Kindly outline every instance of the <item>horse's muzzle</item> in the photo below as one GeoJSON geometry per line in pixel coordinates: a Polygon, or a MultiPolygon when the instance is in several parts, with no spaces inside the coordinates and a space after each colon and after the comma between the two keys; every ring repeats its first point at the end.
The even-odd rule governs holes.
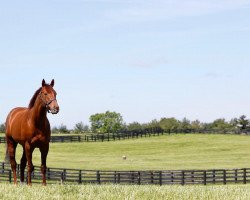
{"type": "Polygon", "coordinates": [[[57,114],[59,111],[59,107],[58,108],[54,108],[47,111],[51,112],[53,114],[57,114]]]}
{"type": "Polygon", "coordinates": [[[57,114],[59,111],[59,109],[52,109],[51,112],[53,114],[57,114]]]}

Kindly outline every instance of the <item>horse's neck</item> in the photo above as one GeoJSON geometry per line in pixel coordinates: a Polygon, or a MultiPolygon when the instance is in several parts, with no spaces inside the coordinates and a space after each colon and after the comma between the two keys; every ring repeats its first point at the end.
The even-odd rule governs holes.
{"type": "Polygon", "coordinates": [[[35,124],[39,126],[44,124],[40,124],[43,123],[44,123],[44,122],[46,118],[46,107],[42,105],[40,100],[37,98],[35,103],[31,110],[30,110],[32,114],[31,115],[32,119],[35,123],[35,124]]]}

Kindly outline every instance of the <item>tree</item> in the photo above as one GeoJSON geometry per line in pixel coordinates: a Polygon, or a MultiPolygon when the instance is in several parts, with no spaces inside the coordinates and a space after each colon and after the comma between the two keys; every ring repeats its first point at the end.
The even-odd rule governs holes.
{"type": "Polygon", "coordinates": [[[155,119],[151,121],[152,122],[147,123],[145,127],[147,131],[154,133],[158,133],[162,132],[163,129],[161,127],[159,121],[158,121],[155,119]]]}
{"type": "Polygon", "coordinates": [[[66,125],[62,124],[58,127],[56,127],[56,126],[52,128],[52,132],[55,133],[67,133],[71,132],[68,130],[66,125]]]}
{"type": "Polygon", "coordinates": [[[68,130],[66,125],[62,124],[58,127],[59,132],[62,133],[68,133],[71,131],[68,130]]]}
{"type": "Polygon", "coordinates": [[[225,132],[230,129],[230,124],[227,122],[226,122],[224,118],[220,118],[222,119],[217,119],[213,121],[211,125],[211,129],[218,132],[219,131],[225,132]]]}
{"type": "Polygon", "coordinates": [[[249,120],[245,118],[247,117],[245,115],[241,115],[243,116],[240,116],[238,120],[238,124],[240,128],[240,130],[246,130],[248,125],[249,125],[249,120]]]}
{"type": "Polygon", "coordinates": [[[232,118],[229,123],[231,123],[229,124],[233,127],[237,127],[238,125],[238,119],[236,118],[232,118]]]}
{"type": "Polygon", "coordinates": [[[89,127],[88,126],[83,124],[83,122],[80,122],[76,124],[74,128],[74,132],[78,133],[87,132],[89,131],[89,127]]]}
{"type": "Polygon", "coordinates": [[[137,122],[133,122],[127,125],[127,130],[129,131],[138,132],[142,130],[143,128],[141,124],[137,122]]]}
{"type": "Polygon", "coordinates": [[[176,131],[179,128],[180,122],[174,118],[161,118],[160,122],[159,123],[160,127],[166,132],[176,131]]]}
{"type": "Polygon", "coordinates": [[[194,120],[196,121],[192,121],[190,125],[190,128],[193,130],[191,131],[197,132],[201,130],[202,129],[202,125],[200,121],[198,120],[194,120]]]}
{"type": "Polygon", "coordinates": [[[184,117],[180,124],[180,129],[186,133],[191,131],[191,125],[189,120],[185,117],[185,119],[184,117]]]}
{"type": "Polygon", "coordinates": [[[6,128],[4,123],[0,125],[0,133],[4,133],[5,132],[5,128],[6,128]]]}
{"type": "Polygon", "coordinates": [[[234,133],[239,133],[240,131],[239,130],[238,123],[238,119],[236,118],[232,118],[234,119],[231,119],[229,123],[230,125],[230,131],[232,131],[234,133]]]}
{"type": "Polygon", "coordinates": [[[119,113],[107,111],[104,113],[98,113],[90,116],[91,129],[93,132],[104,133],[116,133],[120,131],[121,131],[124,126],[123,119],[120,113],[119,113]]]}
{"type": "Polygon", "coordinates": [[[51,131],[53,133],[58,133],[59,132],[57,127],[55,126],[54,126],[51,131]]]}

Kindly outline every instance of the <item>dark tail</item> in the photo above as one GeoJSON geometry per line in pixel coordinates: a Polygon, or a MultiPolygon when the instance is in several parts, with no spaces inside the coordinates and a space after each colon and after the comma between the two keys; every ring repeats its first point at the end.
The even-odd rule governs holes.
{"type": "Polygon", "coordinates": [[[8,154],[8,149],[7,140],[5,143],[6,152],[5,155],[5,163],[10,163],[9,152],[8,154]]]}

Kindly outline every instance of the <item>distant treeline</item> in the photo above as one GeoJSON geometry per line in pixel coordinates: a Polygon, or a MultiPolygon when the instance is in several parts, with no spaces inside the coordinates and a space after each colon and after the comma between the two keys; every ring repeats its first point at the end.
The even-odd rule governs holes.
{"type": "Polygon", "coordinates": [[[250,132],[250,121],[244,114],[238,118],[234,118],[227,122],[224,118],[217,119],[210,123],[202,122],[198,120],[192,121],[186,118],[179,120],[173,117],[169,118],[162,118],[159,120],[155,119],[147,123],[132,122],[127,124],[123,122],[121,115],[118,113],[112,113],[112,117],[108,117],[110,114],[109,110],[105,113],[97,114],[103,116],[103,120],[99,115],[98,119],[94,118],[98,115],[93,115],[90,119],[91,126],[85,125],[81,122],[76,124],[73,130],[68,130],[66,126],[64,125],[59,126],[52,129],[53,133],[110,133],[136,132],[151,132],[158,133],[156,132],[183,133],[197,132],[204,133],[209,132],[232,133],[238,134],[244,132],[250,132]]]}
{"type": "MultiPolygon", "coordinates": [[[[210,123],[204,122],[197,120],[192,121],[186,118],[179,120],[173,117],[169,118],[164,117],[159,120],[155,119],[147,123],[131,122],[133,123],[125,123],[120,113],[108,111],[104,113],[98,113],[90,116],[90,125],[87,125],[82,122],[76,124],[73,129],[68,129],[66,125],[62,124],[60,126],[56,126],[52,128],[52,133],[111,133],[138,132],[151,132],[158,133],[156,132],[179,133],[181,132],[184,133],[198,132],[203,133],[209,132],[232,133],[237,134],[242,133],[246,133],[250,132],[250,121],[244,114],[238,118],[234,118],[227,122],[224,118],[217,119],[210,123]]],[[[5,132],[5,124],[0,124],[0,132],[5,132]]]]}

